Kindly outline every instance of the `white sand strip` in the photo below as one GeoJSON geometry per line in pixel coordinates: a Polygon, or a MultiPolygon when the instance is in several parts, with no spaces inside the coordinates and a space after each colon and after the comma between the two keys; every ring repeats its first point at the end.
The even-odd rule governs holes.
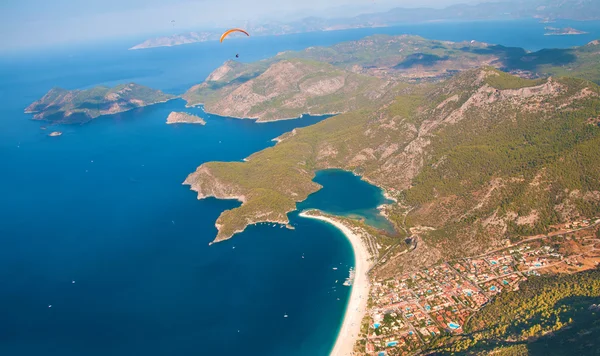
{"type": "Polygon", "coordinates": [[[350,241],[354,251],[355,259],[355,278],[352,287],[350,299],[348,303],[343,322],[334,347],[329,356],[347,356],[352,355],[354,345],[360,332],[361,322],[366,312],[370,286],[369,279],[366,273],[370,267],[370,260],[371,256],[367,247],[363,242],[362,238],[348,227],[337,220],[322,216],[314,216],[301,213],[299,215],[306,218],[311,218],[321,220],[331,224],[340,230],[350,241]]]}

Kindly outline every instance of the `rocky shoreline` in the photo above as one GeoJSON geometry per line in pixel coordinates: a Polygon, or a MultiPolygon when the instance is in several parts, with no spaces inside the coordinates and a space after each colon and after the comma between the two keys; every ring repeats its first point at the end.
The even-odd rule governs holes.
{"type": "Polygon", "coordinates": [[[198,116],[183,112],[171,112],[168,116],[166,122],[168,124],[177,124],[181,123],[190,124],[196,124],[205,125],[207,121],[198,116]]]}

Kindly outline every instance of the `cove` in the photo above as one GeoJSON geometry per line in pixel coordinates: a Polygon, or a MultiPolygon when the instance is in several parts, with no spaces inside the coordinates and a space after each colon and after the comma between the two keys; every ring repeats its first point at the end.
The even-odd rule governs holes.
{"type": "Polygon", "coordinates": [[[320,190],[308,196],[307,199],[297,204],[298,210],[304,210],[314,208],[330,214],[356,219],[362,219],[368,224],[379,229],[385,230],[392,233],[395,230],[391,224],[385,217],[381,215],[377,207],[390,202],[384,195],[381,189],[361,179],[361,177],[347,171],[336,169],[328,169],[317,172],[313,181],[323,186],[320,190]]]}

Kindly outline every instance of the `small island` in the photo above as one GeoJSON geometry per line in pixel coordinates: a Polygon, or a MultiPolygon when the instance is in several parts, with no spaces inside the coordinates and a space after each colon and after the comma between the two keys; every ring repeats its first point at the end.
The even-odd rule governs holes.
{"type": "Polygon", "coordinates": [[[112,88],[101,86],[83,90],[68,90],[60,88],[53,88],[39,100],[26,107],[25,112],[34,114],[33,119],[50,121],[56,123],[70,124],[77,123],[84,123],[103,115],[116,114],[137,108],[164,102],[175,98],[175,96],[153,89],[133,83],[118,85],[112,88]]]}
{"type": "Polygon", "coordinates": [[[51,132],[48,136],[53,137],[61,136],[62,134],[62,132],[58,131],[53,131],[55,132],[51,132]]]}
{"type": "Polygon", "coordinates": [[[171,112],[167,118],[166,124],[178,124],[182,123],[191,124],[197,124],[204,125],[207,123],[203,119],[198,116],[183,112],[171,112]]]}
{"type": "Polygon", "coordinates": [[[565,28],[545,27],[545,31],[546,31],[545,35],[547,36],[556,35],[558,36],[563,35],[578,35],[587,34],[587,32],[581,31],[574,28],[569,27],[565,28]]]}

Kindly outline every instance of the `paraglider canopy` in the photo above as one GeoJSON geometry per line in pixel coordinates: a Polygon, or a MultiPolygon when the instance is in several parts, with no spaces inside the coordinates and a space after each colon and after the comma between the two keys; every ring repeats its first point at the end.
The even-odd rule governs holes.
{"type": "Polygon", "coordinates": [[[239,54],[236,54],[236,58],[239,58],[239,54]]]}
{"type": "Polygon", "coordinates": [[[234,32],[240,32],[246,34],[247,36],[251,36],[245,30],[237,28],[233,28],[228,30],[223,33],[220,39],[220,42],[224,42],[222,41],[230,34],[234,32]]]}

